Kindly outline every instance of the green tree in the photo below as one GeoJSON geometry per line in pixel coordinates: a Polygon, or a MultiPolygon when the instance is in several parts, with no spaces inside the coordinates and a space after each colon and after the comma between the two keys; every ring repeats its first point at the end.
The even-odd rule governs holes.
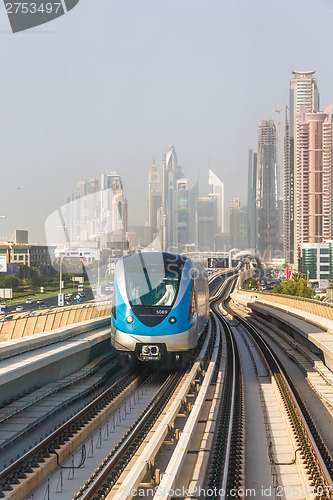
{"type": "Polygon", "coordinates": [[[4,288],[12,288],[14,291],[17,290],[20,285],[21,284],[20,279],[15,276],[9,275],[3,277],[2,282],[4,288]]]}
{"type": "Polygon", "coordinates": [[[275,284],[273,288],[272,293],[283,294],[293,296],[297,296],[307,298],[314,298],[315,292],[309,283],[304,277],[301,273],[293,273],[291,277],[288,281],[284,281],[279,284],[275,284]]]}
{"type": "Polygon", "coordinates": [[[293,272],[291,276],[292,281],[296,282],[296,283],[301,281],[303,279],[304,281],[305,277],[304,274],[299,272],[293,272]]]}

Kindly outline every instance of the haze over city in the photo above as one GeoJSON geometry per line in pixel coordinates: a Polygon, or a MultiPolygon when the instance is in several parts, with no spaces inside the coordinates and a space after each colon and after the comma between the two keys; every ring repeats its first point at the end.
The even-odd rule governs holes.
{"type": "MultiPolygon", "coordinates": [[[[122,177],[129,206],[129,224],[144,224],[147,217],[147,178],[153,159],[161,170],[162,158],[170,144],[174,145],[185,176],[193,183],[199,179],[202,195],[207,188],[208,168],[212,169],[225,185],[225,210],[227,220],[229,198],[238,197],[246,204],[248,150],[257,148],[259,120],[277,119],[276,106],[283,111],[288,102],[289,83],[293,70],[315,70],[318,81],[321,110],[333,102],[333,69],[330,63],[331,37],[329,28],[333,15],[332,2],[320,0],[316,3],[298,0],[275,3],[262,0],[223,2],[219,0],[170,0],[166,3],[147,0],[140,2],[101,0],[80,0],[77,8],[51,23],[16,35],[11,33],[4,6],[0,5],[0,25],[2,49],[1,164],[1,195],[0,214],[7,217],[0,220],[0,240],[10,239],[14,229],[28,229],[30,242],[45,242],[44,223],[48,215],[66,202],[67,196],[75,190],[76,181],[116,170],[122,177]]],[[[281,139],[284,124],[281,119],[281,139]]]]}

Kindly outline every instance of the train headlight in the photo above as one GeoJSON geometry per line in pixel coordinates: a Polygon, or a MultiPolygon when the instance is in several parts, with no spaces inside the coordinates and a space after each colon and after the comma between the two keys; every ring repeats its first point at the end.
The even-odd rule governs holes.
{"type": "Polygon", "coordinates": [[[133,316],[130,315],[126,317],[126,321],[130,324],[133,323],[134,319],[133,316]]]}
{"type": "Polygon", "coordinates": [[[171,324],[175,324],[177,320],[174,316],[171,316],[169,319],[169,323],[171,324]]]}

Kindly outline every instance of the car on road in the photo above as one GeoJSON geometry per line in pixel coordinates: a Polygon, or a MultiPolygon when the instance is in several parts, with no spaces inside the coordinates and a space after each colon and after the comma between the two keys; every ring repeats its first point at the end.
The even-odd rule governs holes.
{"type": "Polygon", "coordinates": [[[32,298],[27,298],[25,302],[27,303],[25,304],[33,304],[33,302],[34,302],[32,298]]]}
{"type": "Polygon", "coordinates": [[[22,312],[24,309],[22,305],[18,305],[18,307],[17,305],[15,311],[18,312],[22,312]]]}
{"type": "Polygon", "coordinates": [[[7,309],[7,307],[8,307],[6,303],[1,303],[0,306],[0,310],[3,309],[7,309]]]}
{"type": "Polygon", "coordinates": [[[38,300],[37,299],[36,304],[40,306],[40,305],[44,305],[44,300],[38,300]]]}

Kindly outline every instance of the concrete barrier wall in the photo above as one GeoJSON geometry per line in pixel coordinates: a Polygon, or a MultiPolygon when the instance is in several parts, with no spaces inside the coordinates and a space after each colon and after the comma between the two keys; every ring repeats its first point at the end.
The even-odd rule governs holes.
{"type": "Polygon", "coordinates": [[[43,333],[54,330],[58,328],[82,322],[88,320],[106,317],[110,315],[111,301],[89,303],[59,308],[32,311],[28,313],[13,314],[13,319],[6,320],[6,317],[0,320],[0,342],[3,341],[22,338],[26,336],[43,333]]]}
{"type": "Polygon", "coordinates": [[[333,320],[333,304],[325,303],[315,300],[298,297],[293,297],[289,296],[263,292],[251,291],[237,290],[242,294],[246,295],[250,297],[255,297],[260,300],[272,302],[279,304],[288,306],[294,308],[319,316],[332,320],[333,320]]]}

